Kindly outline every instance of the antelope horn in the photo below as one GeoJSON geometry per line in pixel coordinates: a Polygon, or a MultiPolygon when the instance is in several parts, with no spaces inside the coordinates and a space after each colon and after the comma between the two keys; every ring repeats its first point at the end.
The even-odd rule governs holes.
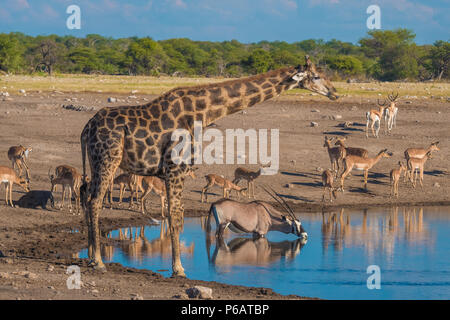
{"type": "Polygon", "coordinates": [[[389,95],[388,96],[389,100],[392,102],[394,102],[397,98],[399,94],[398,91],[395,97],[394,96],[394,92],[393,92],[389,95]]]}
{"type": "Polygon", "coordinates": [[[377,99],[377,102],[379,106],[385,106],[386,104],[386,100],[384,100],[383,104],[380,104],[379,99],[377,99]]]}
{"type": "Polygon", "coordinates": [[[265,190],[273,199],[277,201],[286,212],[295,220],[297,220],[293,211],[283,198],[279,197],[274,190],[270,187],[269,187],[272,192],[273,193],[269,192],[263,185],[264,192],[265,190]]]}

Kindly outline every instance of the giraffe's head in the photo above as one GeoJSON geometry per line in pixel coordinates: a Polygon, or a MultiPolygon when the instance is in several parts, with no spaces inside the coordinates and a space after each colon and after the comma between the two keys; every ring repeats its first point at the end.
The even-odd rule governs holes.
{"type": "Polygon", "coordinates": [[[295,87],[303,88],[327,97],[332,100],[338,99],[338,95],[336,94],[336,90],[327,77],[322,73],[318,71],[308,56],[306,56],[305,59],[306,61],[304,66],[299,65],[296,69],[297,73],[292,76],[292,80],[297,81],[297,86],[295,87]]]}

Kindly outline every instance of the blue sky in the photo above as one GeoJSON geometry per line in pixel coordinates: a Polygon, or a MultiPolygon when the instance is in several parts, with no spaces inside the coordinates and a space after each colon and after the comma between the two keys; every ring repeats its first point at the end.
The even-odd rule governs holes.
{"type": "Polygon", "coordinates": [[[0,32],[22,32],[30,35],[49,34],[84,36],[91,33],[95,33],[116,38],[132,36],[149,36],[156,40],[185,37],[195,40],[219,41],[235,39],[246,43],[264,40],[293,42],[312,38],[329,40],[334,38],[355,43],[367,33],[366,21],[369,16],[366,12],[368,6],[376,3],[381,9],[381,29],[410,28],[416,33],[416,42],[420,44],[430,44],[437,40],[450,40],[450,0],[136,0],[132,1],[106,0],[0,0],[0,32]],[[81,30],[69,30],[66,26],[67,15],[66,8],[73,3],[81,8],[81,30]]]}

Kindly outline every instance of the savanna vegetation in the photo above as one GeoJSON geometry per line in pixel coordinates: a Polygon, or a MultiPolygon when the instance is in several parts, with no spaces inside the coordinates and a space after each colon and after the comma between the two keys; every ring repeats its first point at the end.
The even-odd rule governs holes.
{"type": "Polygon", "coordinates": [[[139,38],[135,37],[115,39],[92,34],[82,38],[53,35],[32,37],[21,33],[0,34],[0,72],[20,74],[46,73],[93,74],[148,75],[155,76],[164,75],[177,76],[236,77],[260,73],[288,65],[296,65],[303,63],[305,54],[313,55],[315,63],[328,73],[334,80],[359,79],[373,79],[385,81],[408,80],[412,81],[434,79],[449,79],[450,42],[446,41],[437,41],[431,45],[418,45],[414,42],[415,34],[409,29],[371,31],[356,44],[334,40],[327,41],[310,39],[292,43],[280,41],[264,41],[248,44],[241,43],[235,40],[219,42],[193,41],[185,38],[156,41],[150,38],[139,38]]]}

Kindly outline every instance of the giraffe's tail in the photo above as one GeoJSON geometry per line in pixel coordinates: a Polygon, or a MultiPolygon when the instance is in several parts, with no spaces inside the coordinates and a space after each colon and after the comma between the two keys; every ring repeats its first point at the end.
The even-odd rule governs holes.
{"type": "Polygon", "coordinates": [[[80,188],[80,198],[81,206],[82,206],[84,210],[86,210],[88,198],[88,190],[91,188],[88,188],[88,180],[86,172],[86,159],[87,145],[88,127],[88,123],[84,128],[81,134],[80,140],[81,144],[82,161],[83,173],[82,178],[82,182],[80,188]]]}

